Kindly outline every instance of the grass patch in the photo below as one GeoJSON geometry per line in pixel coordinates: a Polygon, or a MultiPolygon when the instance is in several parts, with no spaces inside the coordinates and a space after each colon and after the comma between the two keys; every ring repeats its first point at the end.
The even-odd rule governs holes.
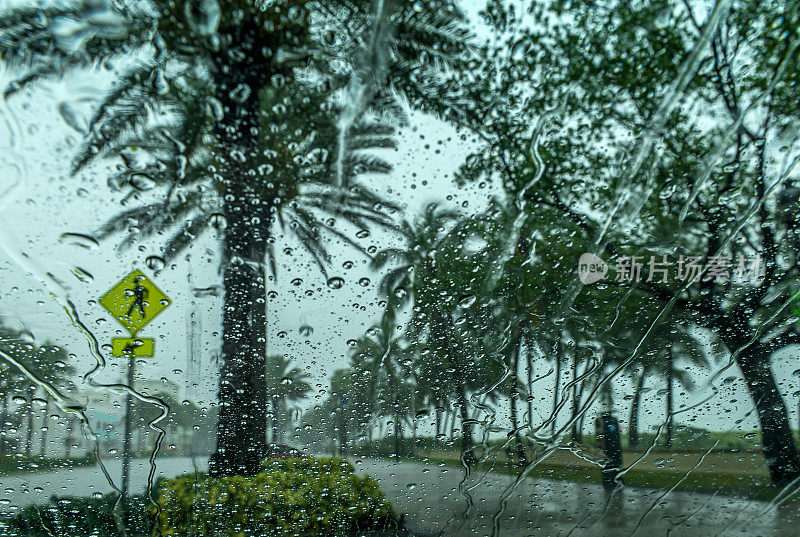
{"type": "MultiPolygon", "coordinates": [[[[665,470],[661,471],[641,470],[634,467],[624,475],[623,482],[627,486],[669,490],[674,487],[678,491],[713,493],[725,496],[745,497],[762,501],[769,501],[777,496],[781,489],[773,486],[769,480],[760,476],[704,472],[682,472],[665,470]]],[[[526,476],[533,478],[596,484],[601,484],[600,468],[554,464],[543,462],[532,469],[526,476]]],[[[512,467],[504,462],[485,461],[473,464],[472,469],[507,475],[518,475],[525,468],[518,466],[512,467]]],[[[400,458],[411,462],[442,464],[453,467],[462,467],[460,460],[456,458],[447,458],[411,456],[400,458]]]]}

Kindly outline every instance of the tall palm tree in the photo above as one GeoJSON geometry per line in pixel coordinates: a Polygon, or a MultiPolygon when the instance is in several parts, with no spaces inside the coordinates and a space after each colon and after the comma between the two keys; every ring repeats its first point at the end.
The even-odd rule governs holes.
{"type": "Polygon", "coordinates": [[[367,428],[372,428],[372,418],[379,416],[391,416],[394,427],[395,455],[399,456],[402,450],[403,432],[403,422],[409,414],[414,391],[412,381],[414,376],[410,368],[413,363],[409,358],[410,351],[402,341],[402,337],[395,335],[396,329],[392,315],[383,315],[380,325],[370,328],[367,334],[359,339],[351,352],[351,370],[363,372],[363,378],[368,379],[367,388],[371,407],[367,415],[367,428]]]}
{"type": "Polygon", "coordinates": [[[350,351],[350,368],[356,381],[351,383],[350,388],[354,391],[348,398],[352,396],[353,404],[359,407],[360,420],[354,425],[365,432],[368,440],[372,440],[375,419],[384,414],[381,405],[380,388],[382,363],[386,355],[386,349],[381,347],[371,336],[363,335],[357,339],[350,351]]]}
{"type": "Polygon", "coordinates": [[[291,360],[283,355],[268,355],[266,362],[266,387],[268,399],[270,403],[271,427],[271,442],[277,442],[279,438],[279,420],[286,414],[287,403],[300,401],[308,396],[313,389],[308,381],[310,375],[292,364],[291,360]]]}
{"type": "MultiPolygon", "coordinates": [[[[441,208],[438,203],[429,203],[414,220],[403,219],[398,228],[402,242],[400,246],[384,248],[374,256],[371,264],[373,269],[385,269],[386,271],[380,282],[379,293],[388,300],[383,322],[394,323],[398,311],[409,304],[414,305],[417,293],[416,278],[420,275],[430,274],[434,269],[436,254],[448,230],[457,220],[460,214],[456,211],[441,208]]],[[[453,394],[451,386],[443,382],[442,371],[435,372],[436,364],[422,356],[417,366],[421,365],[425,368],[424,373],[415,368],[418,383],[417,388],[422,395],[436,407],[437,431],[441,429],[441,414],[445,401],[451,400],[453,394]]],[[[425,346],[416,345],[417,351],[425,346]]],[[[367,341],[367,348],[374,343],[367,341]]]]}
{"type": "Polygon", "coordinates": [[[418,374],[421,379],[430,379],[427,387],[436,398],[453,395],[461,420],[461,444],[463,461],[468,464],[473,460],[473,432],[474,416],[470,414],[470,396],[480,392],[487,396],[495,396],[485,391],[497,378],[499,361],[490,342],[479,335],[495,322],[495,308],[493,302],[484,295],[485,286],[480,274],[487,274],[488,257],[481,244],[485,243],[485,230],[481,222],[463,219],[449,230],[415,268],[413,281],[414,313],[407,327],[408,339],[416,342],[420,349],[418,361],[418,374]]]}
{"type": "MultiPolygon", "coordinates": [[[[633,449],[639,446],[639,419],[641,401],[647,376],[657,375],[665,380],[665,389],[658,392],[665,396],[666,427],[665,434],[665,446],[670,447],[672,443],[674,427],[674,392],[676,383],[688,390],[694,386],[691,373],[687,370],[676,368],[675,361],[680,359],[697,368],[708,368],[711,364],[711,360],[696,337],[683,324],[661,324],[649,340],[647,350],[639,354],[637,359],[631,364],[636,370],[636,377],[629,419],[629,444],[633,449]]],[[[640,334],[634,334],[630,344],[637,345],[640,339],[640,334]]]]}
{"type": "Polygon", "coordinates": [[[150,259],[156,267],[172,258],[211,225],[220,230],[225,294],[217,449],[210,462],[211,475],[257,474],[266,441],[265,361],[266,357],[265,262],[274,267],[272,221],[285,225],[321,265],[327,257],[319,239],[324,231],[348,241],[346,234],[329,224],[329,217],[363,228],[369,221],[387,222],[375,207],[379,200],[362,189],[343,188],[356,173],[387,170],[386,164],[358,149],[386,145],[386,128],[366,119],[372,113],[399,114],[398,95],[405,95],[410,104],[427,107],[438,74],[450,64],[451,55],[463,51],[466,33],[459,24],[460,14],[442,0],[411,6],[406,2],[380,2],[388,8],[373,12],[366,0],[353,0],[334,5],[306,0],[251,1],[227,0],[189,4],[160,0],[120,4],[78,3],[64,7],[12,8],[1,13],[0,56],[22,75],[5,93],[15,93],[34,82],[83,69],[113,65],[123,73],[91,119],[74,166],[75,173],[99,157],[120,157],[124,165],[109,183],[131,189],[127,201],[142,190],[165,189],[163,201],[129,209],[100,229],[99,236],[128,232],[126,241],[177,228],[159,255],[150,259]],[[332,99],[337,89],[349,94],[341,113],[348,121],[335,120],[332,99]],[[362,87],[357,106],[347,105],[354,97],[346,87],[362,87]],[[322,219],[312,207],[333,213],[322,219]],[[362,75],[348,86],[347,82],[354,71],[362,75]]]}
{"type": "Polygon", "coordinates": [[[458,211],[443,209],[436,203],[430,203],[414,221],[404,220],[399,224],[399,233],[403,241],[402,246],[385,248],[374,256],[371,264],[374,269],[382,269],[391,265],[381,281],[379,291],[382,295],[387,297],[387,311],[391,312],[413,301],[415,290],[415,275],[430,270],[435,260],[435,254],[440,246],[449,225],[453,224],[459,216],[458,211]]]}
{"type": "Polygon", "coordinates": [[[657,351],[654,372],[666,380],[665,408],[666,416],[665,446],[670,447],[672,443],[674,428],[674,392],[676,383],[690,391],[694,385],[690,371],[686,369],[678,369],[675,364],[678,359],[688,362],[691,367],[707,369],[711,364],[709,357],[704,353],[702,345],[684,326],[679,325],[671,327],[666,327],[657,333],[653,344],[657,351]]]}

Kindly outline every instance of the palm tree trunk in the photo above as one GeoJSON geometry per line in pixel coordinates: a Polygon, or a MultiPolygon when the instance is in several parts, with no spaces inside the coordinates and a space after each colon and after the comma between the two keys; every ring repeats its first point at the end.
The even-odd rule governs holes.
{"type": "Polygon", "coordinates": [[[555,435],[556,427],[556,417],[558,410],[560,392],[561,374],[561,364],[563,348],[562,347],[561,337],[562,335],[559,329],[557,336],[556,345],[555,368],[555,384],[553,392],[553,409],[551,417],[552,421],[551,428],[551,434],[555,435]]]}
{"type": "Polygon", "coordinates": [[[340,400],[340,405],[338,409],[339,427],[338,426],[339,432],[340,456],[345,457],[348,453],[348,449],[347,418],[344,405],[340,400]]]}
{"type": "Polygon", "coordinates": [[[439,325],[445,328],[443,332],[445,347],[445,352],[450,363],[458,403],[460,407],[460,414],[462,427],[461,450],[464,461],[469,465],[474,458],[474,455],[472,451],[473,443],[471,421],[469,415],[468,399],[466,393],[466,384],[467,380],[463,376],[464,368],[457,356],[456,352],[450,339],[452,332],[450,329],[453,328],[452,319],[448,316],[444,316],[445,324],[439,325]]]}
{"type": "Polygon", "coordinates": [[[279,443],[279,438],[278,415],[279,411],[278,406],[278,399],[275,395],[271,399],[271,408],[272,412],[271,417],[271,443],[279,443]]]}
{"type": "Polygon", "coordinates": [[[522,340],[520,337],[512,349],[514,358],[512,363],[513,377],[512,398],[513,413],[512,424],[515,438],[514,440],[518,461],[522,464],[527,465],[524,448],[520,439],[517,412],[517,401],[519,397],[519,373],[520,357],[522,350],[522,340]]]}
{"type": "Polygon", "coordinates": [[[473,460],[474,456],[472,452],[473,443],[472,434],[471,421],[468,414],[468,401],[464,384],[458,381],[457,387],[459,406],[460,404],[461,432],[462,435],[461,448],[462,455],[468,463],[473,460]]]}
{"type": "Polygon", "coordinates": [[[399,448],[398,452],[401,454],[403,453],[405,444],[404,434],[404,430],[402,421],[402,417],[399,413],[397,416],[397,429],[398,435],[397,433],[399,444],[399,448]]]}
{"type": "Polygon", "coordinates": [[[399,431],[400,425],[399,420],[398,407],[394,375],[390,373],[389,378],[390,391],[392,402],[393,419],[394,451],[395,457],[400,457],[400,448],[399,431]]]}
{"type": "Polygon", "coordinates": [[[572,423],[571,430],[571,440],[573,444],[577,444],[582,441],[582,437],[577,418],[579,409],[580,396],[578,388],[578,349],[574,347],[572,354],[572,384],[571,393],[572,397],[571,408],[571,419],[572,423]]]}
{"type": "Polygon", "coordinates": [[[644,367],[637,381],[631,405],[628,436],[629,446],[632,449],[637,449],[639,445],[639,430],[638,421],[642,392],[648,371],[648,367],[644,367]]]}
{"type": "Polygon", "coordinates": [[[225,166],[218,171],[225,180],[220,182],[220,191],[226,223],[223,240],[223,283],[225,291],[223,308],[221,365],[218,396],[219,404],[216,449],[209,461],[209,476],[257,475],[266,451],[268,396],[266,389],[266,355],[267,351],[266,294],[264,263],[267,249],[272,198],[263,191],[263,184],[253,176],[255,165],[251,158],[259,152],[260,106],[258,92],[254,91],[244,102],[231,97],[230,90],[242,84],[255,87],[249,78],[253,73],[231,73],[218,93],[226,114],[225,122],[217,122],[215,130],[222,151],[244,155],[242,159],[228,158],[225,166]],[[260,223],[253,222],[256,215],[260,223]]]}
{"type": "Polygon", "coordinates": [[[27,404],[27,415],[26,438],[26,442],[25,453],[26,457],[31,457],[32,455],[33,434],[34,422],[34,414],[33,399],[35,395],[35,390],[31,390],[29,400],[27,404]]]}
{"type": "Polygon", "coordinates": [[[438,439],[442,433],[441,426],[442,428],[442,406],[437,403],[435,410],[435,438],[438,439]]]}
{"type": "Polygon", "coordinates": [[[518,380],[517,368],[518,364],[518,354],[516,359],[513,357],[514,351],[513,345],[509,345],[509,351],[507,355],[507,358],[509,362],[510,376],[509,404],[510,417],[512,428],[512,433],[515,438],[515,441],[518,441],[518,429],[519,427],[517,411],[517,404],[518,392],[517,388],[518,380]]]}
{"type": "Polygon", "coordinates": [[[526,362],[527,376],[528,398],[527,397],[528,426],[531,431],[533,430],[533,396],[532,398],[533,390],[533,369],[532,354],[530,346],[526,346],[526,362]]]}
{"type": "MultiPolygon", "coordinates": [[[[209,474],[216,477],[236,474],[255,475],[260,471],[260,462],[266,451],[267,417],[268,399],[266,391],[266,290],[262,264],[266,252],[264,240],[244,216],[250,214],[251,208],[245,207],[255,194],[246,185],[236,182],[238,190],[230,189],[226,206],[227,227],[225,231],[225,261],[224,274],[225,300],[223,316],[222,355],[219,389],[220,410],[217,431],[217,447],[209,462],[209,474]],[[256,262],[255,267],[245,261],[256,262]]],[[[242,168],[239,173],[244,174],[247,170],[242,168]]]]}
{"type": "Polygon", "coordinates": [[[7,393],[0,393],[0,420],[3,420],[0,424],[2,431],[0,431],[0,457],[5,457],[7,453],[7,449],[8,443],[6,422],[8,421],[8,404],[7,393]]]}
{"type": "Polygon", "coordinates": [[[510,414],[512,429],[514,448],[517,454],[517,458],[521,463],[525,458],[524,449],[521,442],[519,434],[519,424],[517,404],[519,393],[519,379],[518,375],[521,346],[521,339],[518,339],[509,346],[508,358],[510,371],[510,380],[511,384],[509,396],[510,414]]]}
{"type": "MultiPolygon", "coordinates": [[[[411,456],[415,455],[417,444],[417,406],[416,393],[412,393],[411,406],[411,423],[410,423],[412,431],[412,442],[410,452],[411,456]]],[[[418,381],[414,383],[418,385],[418,381]]]]}
{"type": "Polygon", "coordinates": [[[67,429],[67,436],[65,442],[65,459],[68,460],[70,459],[71,451],[73,442],[74,442],[73,438],[74,426],[75,421],[74,418],[70,418],[69,423],[67,429]]]}
{"type": "Polygon", "coordinates": [[[666,406],[667,415],[666,420],[666,426],[665,447],[671,447],[672,443],[673,429],[673,396],[674,374],[674,369],[673,365],[674,359],[671,347],[668,347],[667,352],[667,383],[666,406]]]}
{"type": "Polygon", "coordinates": [[[45,404],[43,421],[41,441],[40,448],[41,457],[45,458],[46,454],[47,441],[48,433],[48,427],[49,409],[50,399],[49,394],[45,393],[45,404]]]}

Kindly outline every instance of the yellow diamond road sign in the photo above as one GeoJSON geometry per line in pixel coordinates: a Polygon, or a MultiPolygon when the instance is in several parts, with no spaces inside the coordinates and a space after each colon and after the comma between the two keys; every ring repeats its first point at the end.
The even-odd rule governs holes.
{"type": "Polygon", "coordinates": [[[134,270],[99,299],[100,304],[107,310],[129,331],[132,336],[151,321],[172,302],[139,270],[134,270]]]}

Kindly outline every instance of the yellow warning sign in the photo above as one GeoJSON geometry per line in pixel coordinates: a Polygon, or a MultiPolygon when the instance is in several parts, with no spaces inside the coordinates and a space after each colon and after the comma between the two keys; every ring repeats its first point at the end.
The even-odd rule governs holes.
{"type": "Polygon", "coordinates": [[[154,357],[154,339],[150,338],[112,338],[112,356],[119,356],[154,357]]]}
{"type": "Polygon", "coordinates": [[[99,299],[100,304],[107,310],[133,335],[150,322],[171,303],[164,293],[139,270],[134,270],[99,299]]]}

